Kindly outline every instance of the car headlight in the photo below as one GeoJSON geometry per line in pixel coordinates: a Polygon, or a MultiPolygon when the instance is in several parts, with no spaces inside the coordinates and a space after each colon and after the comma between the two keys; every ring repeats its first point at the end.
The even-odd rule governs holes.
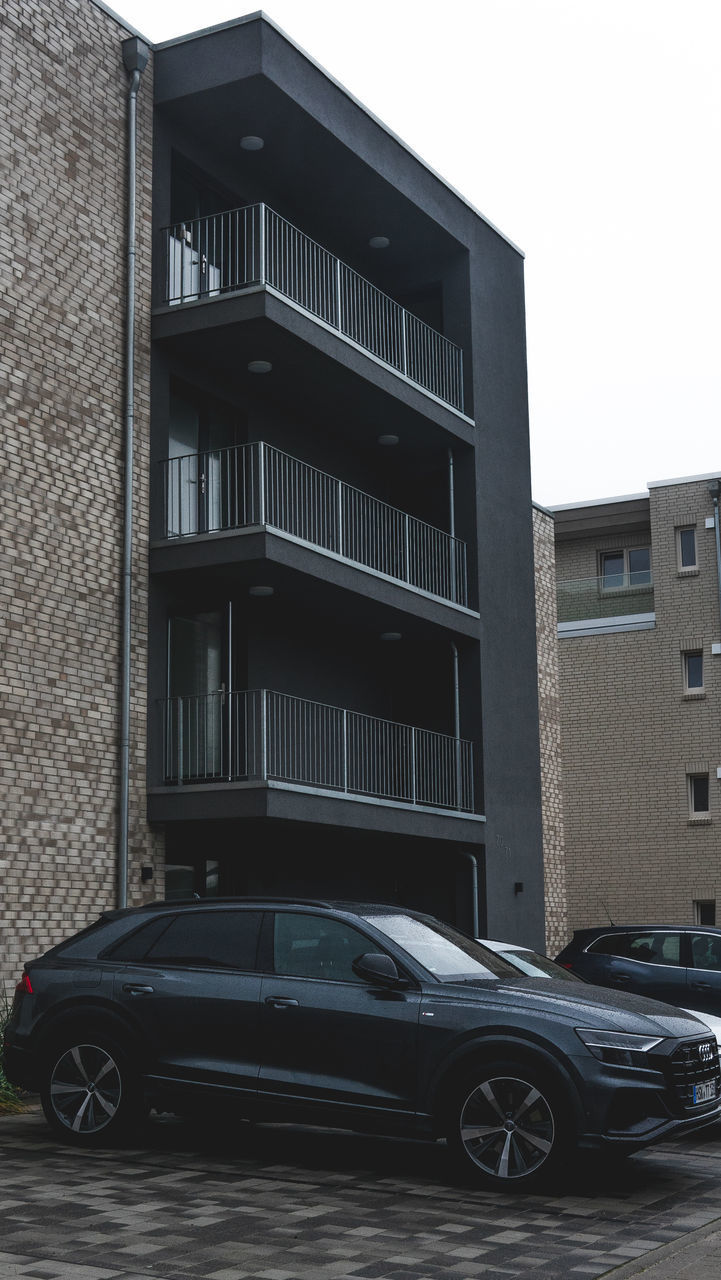
{"type": "Polygon", "coordinates": [[[608,1064],[636,1067],[648,1066],[646,1055],[662,1041],[663,1037],[658,1037],[586,1028],[576,1028],[576,1033],[589,1050],[600,1060],[608,1064]]]}

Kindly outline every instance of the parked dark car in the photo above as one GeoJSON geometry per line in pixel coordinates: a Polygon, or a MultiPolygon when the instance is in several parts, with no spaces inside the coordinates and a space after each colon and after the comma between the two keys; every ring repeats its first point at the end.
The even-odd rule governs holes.
{"type": "Polygon", "coordinates": [[[708,926],[608,926],[576,930],[568,946],[556,958],[556,962],[593,983],[658,999],[678,1007],[719,1016],[721,1012],[721,930],[708,926]]]}
{"type": "Polygon", "coordinates": [[[494,1187],[534,1183],[580,1148],[612,1147],[625,1152],[719,1118],[721,1084],[716,1040],[692,1016],[630,995],[524,975],[477,942],[426,915],[382,905],[258,899],[214,899],[108,912],[95,924],[25,966],[5,1034],[5,1070],[12,1083],[40,1091],[46,1118],[59,1135],[80,1144],[99,1144],[121,1134],[149,1105],[182,1112],[190,1106],[231,1106],[255,1118],[291,1118],[339,1126],[447,1138],[455,1155],[477,1178],[494,1187]]]}

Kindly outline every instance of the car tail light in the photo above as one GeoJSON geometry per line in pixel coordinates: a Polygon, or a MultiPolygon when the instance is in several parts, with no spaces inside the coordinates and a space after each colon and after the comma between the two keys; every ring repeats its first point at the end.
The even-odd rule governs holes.
{"type": "Polygon", "coordinates": [[[33,989],[29,974],[24,973],[22,977],[16,986],[15,991],[15,998],[19,999],[24,995],[33,994],[33,989]]]}

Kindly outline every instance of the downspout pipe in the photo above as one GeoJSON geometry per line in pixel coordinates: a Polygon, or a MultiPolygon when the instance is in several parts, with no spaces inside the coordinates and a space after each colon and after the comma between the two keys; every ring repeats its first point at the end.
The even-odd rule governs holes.
{"type": "MultiPolygon", "coordinates": [[[[451,640],[451,649],[453,668],[453,724],[455,744],[456,764],[456,785],[457,803],[460,803],[461,777],[460,744],[460,704],[459,681],[459,661],[457,645],[451,640]]],[[[478,937],[479,929],[478,890],[478,865],[476,856],[468,851],[460,851],[460,856],[470,860],[472,877],[471,900],[473,937],[478,937]]]]}
{"type": "Polygon", "coordinates": [[[717,480],[708,486],[713,501],[717,571],[717,577],[719,601],[719,611],[721,619],[721,532],[719,526],[719,498],[721,494],[721,481],[717,480]]]}
{"type": "Polygon", "coordinates": [[[134,366],[135,332],[136,203],[137,145],[137,99],[141,75],[148,63],[150,52],[148,45],[137,36],[122,42],[123,65],[130,76],[127,119],[128,153],[127,186],[127,254],[125,344],[125,413],[124,450],[124,513],[121,594],[122,598],[119,781],[119,810],[117,870],[117,904],[122,908],[127,906],[129,811],[129,748],[130,726],[132,562],[133,524],[133,471],[135,370],[134,366]]]}

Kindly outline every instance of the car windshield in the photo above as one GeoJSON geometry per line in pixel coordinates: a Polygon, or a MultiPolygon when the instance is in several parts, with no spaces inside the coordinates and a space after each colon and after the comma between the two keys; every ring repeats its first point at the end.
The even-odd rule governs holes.
{"type": "Polygon", "coordinates": [[[369,914],[366,919],[401,947],[441,982],[453,982],[475,980],[518,980],[519,972],[500,955],[491,951],[442,922],[421,920],[401,913],[385,914],[369,914]]]}
{"type": "Polygon", "coordinates": [[[524,949],[515,950],[507,949],[500,954],[519,970],[527,975],[539,977],[549,977],[578,983],[583,980],[541,954],[524,949]]]}

